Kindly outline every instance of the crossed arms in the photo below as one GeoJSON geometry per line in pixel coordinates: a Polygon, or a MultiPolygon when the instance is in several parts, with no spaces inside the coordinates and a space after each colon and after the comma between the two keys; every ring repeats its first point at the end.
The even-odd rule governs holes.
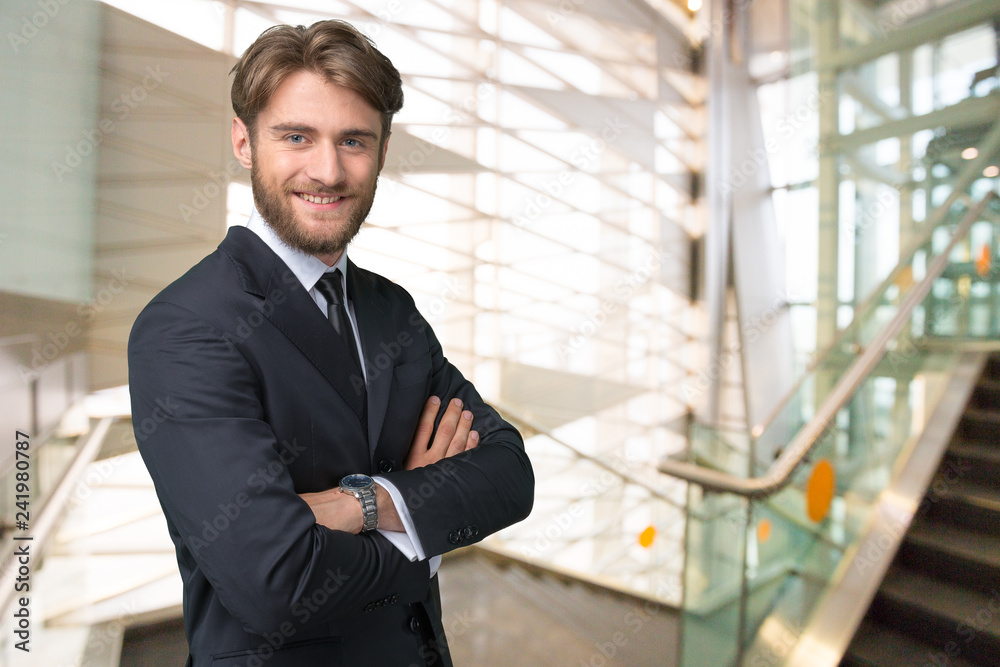
{"type": "MultiPolygon", "coordinates": [[[[442,401],[436,396],[431,396],[425,404],[404,466],[405,470],[414,470],[474,448],[478,445],[479,433],[472,429],[473,413],[463,409],[461,398],[449,401],[436,432],[433,426],[442,401]]],[[[332,489],[322,492],[299,494],[312,510],[318,524],[330,529],[359,534],[363,527],[363,516],[360,504],[353,495],[332,489]]],[[[380,485],[376,483],[376,497],[378,508],[378,529],[401,532],[405,530],[396,508],[388,492],[380,485]]]]}

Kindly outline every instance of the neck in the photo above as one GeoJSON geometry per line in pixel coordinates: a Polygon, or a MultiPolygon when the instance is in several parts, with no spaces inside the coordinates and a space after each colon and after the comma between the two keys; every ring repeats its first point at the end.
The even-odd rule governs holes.
{"type": "Polygon", "coordinates": [[[326,265],[330,267],[334,266],[343,254],[343,250],[333,254],[327,253],[315,254],[314,256],[323,261],[326,265]]]}

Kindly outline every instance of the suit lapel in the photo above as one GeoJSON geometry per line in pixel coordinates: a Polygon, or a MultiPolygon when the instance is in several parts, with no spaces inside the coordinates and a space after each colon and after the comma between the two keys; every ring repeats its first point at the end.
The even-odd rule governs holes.
{"type": "Polygon", "coordinates": [[[364,408],[363,395],[359,388],[364,386],[364,380],[354,371],[346,344],[336,333],[301,283],[282,260],[276,256],[256,234],[242,227],[233,227],[220,246],[234,261],[243,281],[244,291],[265,299],[260,312],[310,360],[361,420],[364,408]]]}
{"type": "Polygon", "coordinates": [[[390,344],[395,340],[396,330],[388,312],[389,301],[375,287],[368,276],[358,270],[354,263],[348,260],[348,287],[350,291],[368,377],[368,432],[370,453],[374,455],[384,421],[392,379],[393,367],[396,361],[387,351],[394,349],[390,344]],[[387,364],[380,363],[383,357],[389,359],[387,364]]]}

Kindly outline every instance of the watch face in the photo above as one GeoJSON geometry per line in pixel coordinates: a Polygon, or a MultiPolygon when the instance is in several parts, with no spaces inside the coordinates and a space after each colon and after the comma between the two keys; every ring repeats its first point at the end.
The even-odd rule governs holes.
{"type": "Polygon", "coordinates": [[[340,484],[343,489],[362,491],[369,488],[373,485],[373,481],[370,476],[362,474],[353,474],[345,476],[342,480],[340,484]]]}

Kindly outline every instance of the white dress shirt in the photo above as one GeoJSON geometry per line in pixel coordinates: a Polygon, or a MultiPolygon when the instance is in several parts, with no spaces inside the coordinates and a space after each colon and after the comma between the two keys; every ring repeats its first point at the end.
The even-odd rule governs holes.
{"type": "MultiPolygon", "coordinates": [[[[327,299],[314,287],[324,273],[340,269],[343,282],[343,294],[347,296],[347,254],[345,250],[333,266],[328,266],[320,259],[285,244],[254,208],[246,225],[247,229],[257,234],[288,267],[301,283],[323,314],[327,315],[327,299]]],[[[427,558],[401,494],[393,484],[383,477],[376,476],[372,478],[389,493],[404,527],[405,533],[380,529],[377,530],[408,558],[412,561],[423,560],[427,558]]],[[[347,299],[347,310],[357,346],[359,359],[365,360],[352,301],[347,299]]],[[[436,574],[442,557],[437,555],[430,558],[431,577],[436,574]]],[[[367,370],[363,361],[362,370],[367,382],[367,370]]]]}

